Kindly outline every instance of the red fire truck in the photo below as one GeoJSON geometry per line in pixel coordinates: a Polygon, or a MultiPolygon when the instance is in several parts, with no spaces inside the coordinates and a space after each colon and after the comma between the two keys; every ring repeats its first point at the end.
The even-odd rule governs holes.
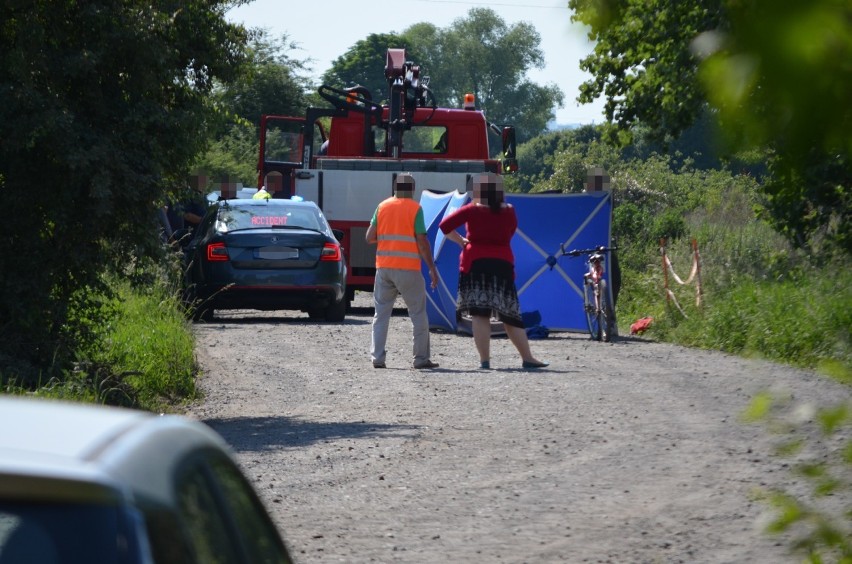
{"type": "Polygon", "coordinates": [[[471,176],[480,172],[508,173],[517,171],[514,127],[497,125],[487,122],[483,112],[476,110],[473,95],[466,95],[462,108],[439,108],[429,87],[429,77],[421,77],[419,66],[407,60],[405,49],[388,49],[385,70],[390,100],[385,104],[376,103],[365,87],[339,89],[324,85],[319,88],[319,94],[332,105],[327,108],[308,108],[305,117],[265,115],[261,121],[259,184],[284,197],[297,196],[317,203],[333,228],[343,231],[342,243],[348,267],[347,296],[350,301],[356,290],[372,291],[375,272],[375,247],[366,244],[364,235],[377,205],[392,194],[392,180],[397,173],[408,172],[415,177],[418,201],[423,190],[441,192],[466,191],[471,176]],[[491,157],[488,136],[490,130],[502,140],[502,154],[498,160],[491,157]]]}

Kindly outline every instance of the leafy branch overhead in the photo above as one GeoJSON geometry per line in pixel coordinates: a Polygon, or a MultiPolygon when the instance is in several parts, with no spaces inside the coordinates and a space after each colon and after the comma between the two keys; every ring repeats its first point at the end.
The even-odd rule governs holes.
{"type": "Polygon", "coordinates": [[[91,327],[105,319],[95,297],[104,289],[102,273],[158,249],[159,241],[151,225],[168,189],[179,184],[205,140],[216,113],[209,96],[217,83],[227,83],[238,78],[245,58],[246,30],[225,21],[224,12],[230,2],[50,2],[39,0],[32,2],[6,2],[0,5],[0,93],[0,187],[4,201],[4,248],[16,251],[0,253],[0,333],[7,336],[2,349],[41,366],[61,369],[71,354],[68,348],[91,333],[91,327]]]}
{"type": "Polygon", "coordinates": [[[847,1],[817,0],[810,2],[762,0],[739,2],[724,0],[700,0],[688,3],[657,0],[568,0],[576,21],[589,25],[589,38],[597,42],[593,53],[580,63],[593,77],[582,85],[578,100],[585,103],[604,96],[609,137],[627,145],[638,126],[647,128],[650,138],[660,143],[672,140],[709,109],[718,122],[729,154],[756,148],[769,149],[770,177],[765,185],[766,218],[796,246],[814,250],[833,249],[852,254],[852,107],[848,102],[852,97],[852,31],[852,8],[847,1]]]}

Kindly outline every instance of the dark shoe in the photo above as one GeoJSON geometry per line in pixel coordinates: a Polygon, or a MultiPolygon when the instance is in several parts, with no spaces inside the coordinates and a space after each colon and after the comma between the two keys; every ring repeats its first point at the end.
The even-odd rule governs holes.
{"type": "Polygon", "coordinates": [[[480,369],[490,369],[490,361],[488,360],[484,360],[486,361],[481,361],[480,369]]]}
{"type": "Polygon", "coordinates": [[[534,369],[543,368],[549,366],[549,362],[527,361],[522,361],[522,369],[534,369]]]}
{"type": "Polygon", "coordinates": [[[433,362],[430,360],[418,365],[414,365],[415,370],[416,369],[431,369],[439,367],[438,363],[433,362]]]}
{"type": "Polygon", "coordinates": [[[383,362],[373,362],[373,367],[377,369],[382,369],[386,368],[386,364],[383,362]]]}

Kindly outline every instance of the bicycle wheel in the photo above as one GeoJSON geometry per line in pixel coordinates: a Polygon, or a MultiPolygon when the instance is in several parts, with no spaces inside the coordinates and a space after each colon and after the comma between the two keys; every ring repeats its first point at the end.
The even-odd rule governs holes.
{"type": "Polygon", "coordinates": [[[584,286],[584,308],[589,332],[592,339],[600,341],[601,337],[601,326],[597,309],[595,305],[594,286],[587,282],[584,286]]]}
{"type": "Polygon", "coordinates": [[[615,314],[611,304],[608,289],[604,280],[600,280],[600,310],[599,315],[602,338],[603,342],[610,342],[616,333],[615,318],[615,314]]]}

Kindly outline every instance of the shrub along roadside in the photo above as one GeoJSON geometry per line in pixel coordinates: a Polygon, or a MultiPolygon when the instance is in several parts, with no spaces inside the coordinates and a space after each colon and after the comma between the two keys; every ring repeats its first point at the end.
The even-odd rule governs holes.
{"type": "Polygon", "coordinates": [[[844,383],[852,384],[852,268],[826,265],[817,270],[795,269],[781,280],[744,276],[721,285],[709,284],[704,289],[701,309],[694,304],[694,288],[683,290],[674,289],[687,317],[666,302],[663,292],[662,273],[629,273],[623,275],[624,287],[618,310],[622,334],[627,334],[629,325],[636,318],[650,315],[656,319],[645,336],[682,345],[722,351],[743,356],[762,358],[804,368],[815,369],[844,383]]]}
{"type": "Polygon", "coordinates": [[[196,392],[194,379],[196,371],[193,337],[178,299],[174,293],[158,287],[150,291],[133,290],[128,284],[123,284],[119,291],[121,302],[115,322],[104,328],[101,338],[101,347],[89,356],[96,365],[102,364],[110,366],[113,374],[125,375],[122,380],[131,386],[138,399],[137,403],[144,408],[161,410],[166,406],[194,398],[196,392]]]}
{"type": "MultiPolygon", "coordinates": [[[[116,293],[115,312],[109,323],[96,329],[95,345],[89,351],[78,351],[80,360],[73,371],[61,380],[53,379],[31,393],[41,397],[133,407],[155,412],[171,411],[176,405],[196,398],[195,378],[198,370],[194,354],[194,339],[178,297],[174,291],[159,283],[147,288],[125,282],[113,282],[111,286],[116,293]]],[[[12,380],[3,391],[13,394],[27,393],[12,380]]]]}

